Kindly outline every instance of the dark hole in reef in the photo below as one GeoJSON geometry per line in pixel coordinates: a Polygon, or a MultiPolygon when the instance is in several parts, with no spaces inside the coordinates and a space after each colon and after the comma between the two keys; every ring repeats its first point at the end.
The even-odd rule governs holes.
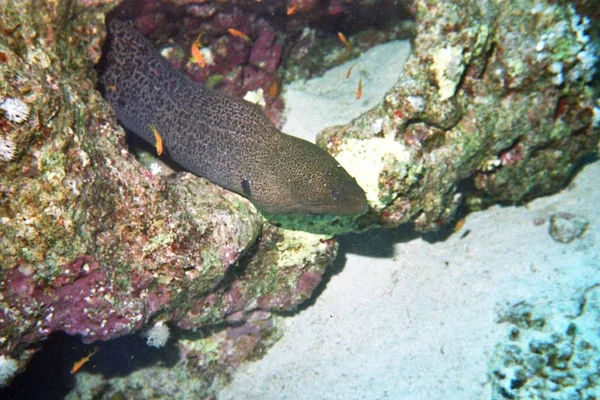
{"type": "Polygon", "coordinates": [[[371,28],[379,30],[391,29],[397,21],[412,19],[408,10],[405,6],[396,1],[380,1],[373,4],[366,5],[359,2],[346,5],[343,12],[331,15],[324,12],[321,18],[317,20],[312,24],[314,28],[321,29],[328,29],[334,32],[343,32],[347,35],[353,34],[366,28],[371,28]]]}
{"type": "Polygon", "coordinates": [[[96,342],[89,344],[84,344],[78,336],[71,336],[61,332],[52,333],[48,339],[41,343],[42,349],[33,356],[25,371],[16,376],[10,386],[0,390],[0,399],[20,399],[52,400],[64,398],[75,386],[75,375],[70,373],[73,365],[91,352],[97,347],[98,351],[81,368],[78,373],[87,372],[94,374],[100,374],[106,378],[123,377],[136,370],[158,364],[168,367],[174,366],[180,358],[179,349],[172,344],[176,342],[173,336],[178,333],[171,330],[171,337],[165,347],[161,348],[150,347],[146,343],[146,338],[137,334],[128,335],[105,342],[96,342]]]}

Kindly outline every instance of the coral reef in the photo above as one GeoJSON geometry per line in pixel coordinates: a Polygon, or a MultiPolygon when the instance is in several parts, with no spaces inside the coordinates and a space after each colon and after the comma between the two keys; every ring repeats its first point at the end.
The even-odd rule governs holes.
{"type": "MultiPolygon", "coordinates": [[[[495,202],[520,202],[561,189],[582,157],[597,150],[600,131],[593,121],[596,112],[595,95],[588,84],[595,72],[598,49],[587,34],[590,20],[579,16],[573,7],[523,0],[502,7],[498,1],[417,1],[417,34],[414,40],[414,52],[405,66],[405,74],[385,98],[384,103],[345,126],[332,127],[321,133],[319,143],[332,151],[344,166],[366,190],[379,225],[390,226],[412,221],[420,231],[435,230],[452,218],[465,197],[471,209],[495,202]],[[374,133],[372,126],[382,127],[374,133]]],[[[372,216],[365,216],[363,223],[368,225],[372,216]]]]}
{"type": "MultiPolygon", "coordinates": [[[[5,385],[18,370],[22,370],[43,339],[56,330],[79,336],[86,342],[105,340],[166,324],[182,338],[165,343],[177,346],[182,356],[174,370],[161,366],[140,370],[120,381],[80,375],[79,380],[90,379],[115,396],[149,382],[148,374],[172,385],[184,381],[197,397],[210,396],[213,385],[225,380],[228,372],[248,357],[259,356],[278,336],[275,313],[290,311],[309,298],[338,251],[334,233],[414,222],[418,230],[435,230],[451,218],[467,193],[472,207],[492,201],[520,202],[561,188],[581,158],[595,150],[599,139],[599,106],[589,82],[595,71],[596,48],[588,36],[589,21],[567,6],[521,0],[503,8],[498,2],[473,0],[397,2],[323,1],[272,2],[172,1],[146,0],[121,4],[117,0],[58,2],[22,0],[0,3],[0,76],[1,80],[0,147],[0,374],[5,385]],[[322,134],[319,143],[334,153],[367,191],[373,212],[356,221],[283,217],[266,221],[248,201],[189,173],[170,174],[167,167],[128,152],[124,133],[96,88],[95,66],[100,60],[107,12],[117,18],[132,18],[136,27],[156,41],[165,56],[194,79],[238,96],[262,90],[267,113],[278,125],[280,65],[290,62],[288,77],[318,75],[319,69],[353,56],[364,47],[415,30],[415,48],[402,77],[380,105],[344,127],[331,128],[322,134]],[[341,46],[334,32],[362,11],[393,10],[397,13],[413,12],[416,20],[386,34],[363,33],[350,36],[351,50],[341,46]],[[327,32],[329,45],[322,45],[316,29],[307,24],[331,18],[333,31],[327,32]],[[205,64],[189,60],[193,43],[197,43],[205,64]],[[323,235],[281,228],[324,231],[323,235]],[[232,35],[230,28],[249,36],[232,35]]],[[[147,386],[148,396],[161,396],[170,387],[147,386]]]]}
{"type": "Polygon", "coordinates": [[[75,388],[66,399],[79,399],[96,398],[111,399],[120,394],[127,394],[136,399],[161,398],[186,399],[192,398],[205,399],[213,399],[218,389],[226,383],[230,372],[240,365],[242,361],[258,357],[282,336],[270,313],[258,311],[250,316],[245,324],[215,332],[211,331],[195,334],[187,334],[177,340],[176,347],[181,355],[176,363],[167,365],[159,364],[144,368],[138,368],[126,376],[106,378],[99,374],[84,372],[77,374],[75,388]]]}
{"type": "Polygon", "coordinates": [[[155,168],[147,169],[126,149],[124,132],[115,121],[110,108],[95,89],[94,66],[100,59],[105,13],[116,5],[109,2],[56,3],[25,1],[2,3],[0,29],[11,34],[0,37],[0,73],[3,83],[2,99],[17,99],[31,111],[18,113],[22,118],[7,119],[16,109],[9,104],[10,115],[0,115],[0,124],[3,155],[0,165],[0,230],[0,356],[13,360],[15,370],[22,370],[43,339],[56,330],[79,336],[86,342],[109,339],[128,334],[163,321],[191,329],[222,323],[232,317],[235,325],[243,325],[247,312],[292,309],[308,298],[336,254],[337,244],[331,237],[290,232],[267,225],[248,201],[187,173],[167,177],[155,168]]]}
{"type": "Polygon", "coordinates": [[[600,385],[600,336],[597,329],[600,316],[598,305],[600,301],[600,286],[597,284],[586,289],[580,302],[577,314],[571,316],[563,314],[551,306],[547,312],[541,312],[527,303],[518,304],[503,317],[500,322],[507,322],[512,324],[507,342],[498,345],[492,357],[490,365],[490,374],[493,390],[492,399],[527,399],[538,398],[561,399],[596,399],[600,385]]]}

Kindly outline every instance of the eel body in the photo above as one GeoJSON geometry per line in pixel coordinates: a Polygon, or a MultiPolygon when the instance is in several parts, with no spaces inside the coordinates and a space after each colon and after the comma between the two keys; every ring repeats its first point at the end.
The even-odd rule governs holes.
{"type": "Polygon", "coordinates": [[[124,126],[149,143],[155,144],[154,129],[159,133],[166,153],[182,167],[223,187],[247,197],[264,212],[275,214],[302,214],[359,215],[368,209],[365,193],[356,182],[329,153],[312,143],[283,133],[275,128],[259,107],[243,100],[231,97],[192,81],[169,64],[152,44],[127,23],[113,20],[108,25],[109,34],[106,46],[105,65],[99,78],[104,94],[115,111],[117,118],[124,126]]]}

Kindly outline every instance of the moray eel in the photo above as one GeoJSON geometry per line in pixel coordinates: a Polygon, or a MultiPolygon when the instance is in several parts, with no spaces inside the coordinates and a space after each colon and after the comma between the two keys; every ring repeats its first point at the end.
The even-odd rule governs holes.
{"type": "Polygon", "coordinates": [[[259,106],[231,97],[192,81],[169,64],[154,46],[128,23],[112,20],[108,26],[109,35],[105,48],[104,66],[100,68],[100,87],[122,125],[151,144],[155,142],[154,130],[160,133],[165,153],[182,167],[223,187],[247,197],[260,209],[269,214],[323,214],[349,216],[363,214],[368,208],[364,191],[329,153],[312,143],[283,133],[275,128],[259,106]]]}

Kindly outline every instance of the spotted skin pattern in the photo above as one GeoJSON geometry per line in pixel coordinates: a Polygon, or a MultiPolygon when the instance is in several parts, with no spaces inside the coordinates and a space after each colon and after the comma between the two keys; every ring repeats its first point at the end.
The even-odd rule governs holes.
{"type": "Polygon", "coordinates": [[[112,106],[119,121],[128,129],[150,143],[155,142],[152,126],[160,133],[165,153],[184,168],[225,188],[247,197],[264,212],[274,214],[304,214],[355,215],[364,213],[368,209],[365,193],[356,182],[329,153],[310,142],[282,133],[273,126],[259,106],[231,97],[192,81],[169,64],[152,45],[128,23],[112,20],[108,25],[109,32],[104,65],[100,72],[100,81],[105,97],[112,106]]]}

